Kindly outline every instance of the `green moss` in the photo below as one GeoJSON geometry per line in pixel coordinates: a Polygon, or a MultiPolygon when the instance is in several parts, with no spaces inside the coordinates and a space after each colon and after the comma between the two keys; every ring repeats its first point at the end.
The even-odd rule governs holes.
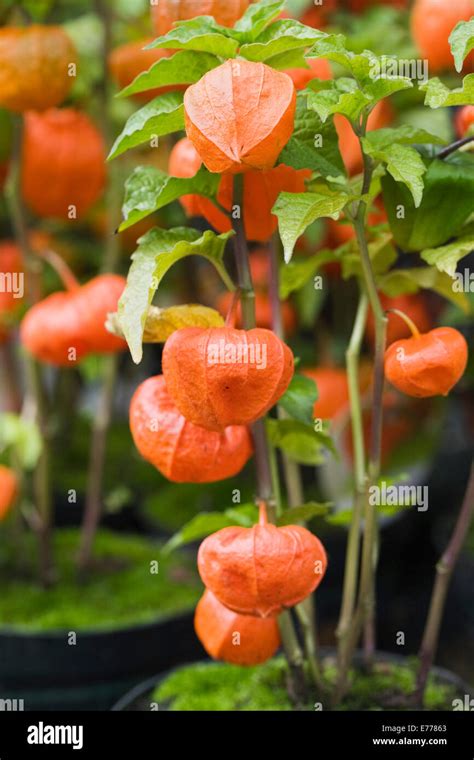
{"type": "Polygon", "coordinates": [[[78,583],[75,563],[79,536],[77,530],[61,530],[56,533],[54,547],[57,572],[57,583],[46,591],[36,583],[36,544],[31,536],[25,536],[21,546],[13,548],[3,543],[0,558],[0,620],[2,625],[31,630],[102,628],[148,622],[193,608],[201,593],[201,585],[196,574],[194,558],[176,552],[170,557],[162,557],[159,544],[140,538],[120,535],[102,530],[97,537],[94,566],[88,579],[82,583],[78,583]],[[158,561],[159,573],[151,573],[152,561],[158,561]]]}
{"type": "MultiPolygon", "coordinates": [[[[247,668],[218,663],[193,665],[175,671],[156,688],[151,701],[161,704],[165,703],[171,711],[194,711],[205,710],[216,711],[229,710],[252,711],[265,710],[288,711],[293,709],[285,687],[286,675],[286,663],[282,657],[278,657],[261,666],[247,668]]],[[[390,662],[377,663],[372,673],[353,672],[350,693],[338,710],[368,710],[401,709],[400,702],[413,693],[415,682],[415,663],[407,660],[407,664],[395,665],[390,662]]],[[[426,707],[435,711],[450,708],[455,691],[452,687],[438,684],[431,680],[428,686],[426,696],[426,707]]],[[[324,678],[329,687],[334,683],[336,672],[333,663],[327,662],[324,668],[324,678]]],[[[314,710],[314,702],[306,709],[314,710]]]]}

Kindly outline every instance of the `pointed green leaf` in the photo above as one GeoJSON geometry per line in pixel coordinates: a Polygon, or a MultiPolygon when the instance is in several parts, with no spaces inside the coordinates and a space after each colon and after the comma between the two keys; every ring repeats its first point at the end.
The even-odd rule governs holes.
{"type": "Polygon", "coordinates": [[[420,255],[423,260],[430,265],[435,267],[441,272],[445,272],[451,277],[455,277],[457,266],[460,260],[474,251],[474,233],[472,233],[462,236],[453,242],[441,247],[423,250],[420,255]]]}
{"type": "Polygon", "coordinates": [[[467,21],[460,21],[454,28],[450,35],[449,40],[451,50],[455,63],[455,67],[458,72],[462,71],[464,60],[474,48],[474,17],[467,21]]]}
{"type": "Polygon", "coordinates": [[[377,138],[372,136],[374,133],[368,133],[366,138],[362,140],[365,152],[369,155],[385,164],[390,175],[398,182],[405,184],[411,192],[416,208],[421,204],[423,193],[423,177],[426,172],[426,167],[419,153],[413,148],[409,146],[396,143],[388,145],[382,148],[377,147],[377,138]]]}
{"type": "Polygon", "coordinates": [[[300,22],[290,19],[283,19],[273,23],[261,33],[255,42],[242,45],[239,54],[248,60],[259,62],[265,62],[274,57],[295,49],[309,47],[318,39],[324,36],[324,33],[306,26],[300,22]]]}
{"type": "Polygon", "coordinates": [[[203,166],[193,178],[175,178],[152,166],[138,166],[127,180],[125,186],[125,199],[122,211],[125,220],[119,227],[120,232],[132,226],[142,219],[186,194],[197,194],[212,199],[216,196],[220,181],[220,175],[208,172],[203,166]]]}
{"type": "Polygon", "coordinates": [[[338,34],[334,35],[326,35],[316,42],[307,55],[308,58],[325,58],[338,64],[350,72],[360,85],[368,83],[378,76],[381,68],[380,63],[380,59],[370,51],[365,50],[361,53],[355,53],[347,49],[345,35],[338,34]]]}
{"type": "Polygon", "coordinates": [[[126,97],[153,89],[167,86],[191,84],[195,83],[210,70],[220,65],[220,59],[213,55],[192,50],[183,50],[168,58],[163,58],[154,63],[148,70],[140,74],[126,87],[116,97],[126,97]]]}
{"type": "Polygon", "coordinates": [[[165,35],[157,38],[147,48],[183,49],[199,51],[213,54],[222,58],[234,58],[239,46],[239,42],[232,30],[221,26],[210,16],[201,16],[196,18],[179,22],[165,35]]]}
{"type": "Polygon", "coordinates": [[[384,149],[395,143],[402,145],[424,144],[443,145],[447,142],[442,138],[432,134],[421,128],[414,127],[408,124],[404,124],[395,128],[383,128],[370,132],[370,139],[371,145],[378,149],[384,149]]]}
{"type": "Polygon", "coordinates": [[[258,511],[254,504],[244,504],[227,510],[223,512],[203,512],[198,514],[193,518],[178,532],[168,541],[164,548],[164,552],[168,554],[177,548],[182,546],[205,538],[215,532],[224,528],[233,526],[250,527],[255,524],[258,519],[258,511]]]}
{"type": "Polygon", "coordinates": [[[328,120],[324,124],[316,112],[308,110],[306,101],[308,93],[304,91],[298,95],[294,132],[279,157],[278,163],[283,163],[296,169],[308,169],[318,172],[324,176],[335,177],[345,175],[344,165],[339,150],[337,133],[332,120],[328,120]]]}
{"type": "Polygon", "coordinates": [[[272,445],[284,451],[292,460],[305,465],[315,465],[322,464],[326,458],[325,449],[335,453],[335,449],[333,441],[327,430],[316,431],[313,426],[296,420],[285,420],[267,419],[266,423],[269,439],[272,445]]]}
{"type": "Polygon", "coordinates": [[[171,92],[157,97],[131,116],[128,120],[122,132],[116,140],[108,157],[109,160],[118,156],[130,149],[148,142],[152,139],[184,129],[184,118],[183,93],[171,92]]]}
{"type": "Polygon", "coordinates": [[[291,525],[303,522],[307,522],[315,517],[326,516],[331,512],[331,503],[326,503],[308,502],[298,507],[285,510],[280,516],[277,521],[277,526],[291,525]]]}
{"type": "Polygon", "coordinates": [[[336,80],[325,81],[316,79],[311,81],[308,86],[309,90],[308,97],[308,108],[313,109],[319,115],[324,123],[330,115],[338,113],[347,117],[350,121],[355,122],[364,110],[370,106],[370,98],[361,91],[355,80],[345,77],[341,77],[336,80]]]}
{"type": "Polygon", "coordinates": [[[331,192],[328,190],[327,194],[320,193],[295,193],[281,192],[272,210],[278,218],[280,236],[284,247],[285,260],[287,263],[291,260],[295,244],[307,227],[319,218],[328,217],[336,219],[346,204],[350,201],[350,197],[344,193],[331,192]]]}
{"type": "Polygon", "coordinates": [[[234,24],[234,30],[242,35],[242,42],[251,42],[255,40],[273,20],[277,18],[285,6],[285,0],[263,0],[260,2],[251,4],[240,19],[234,24]]]}
{"type": "Polygon", "coordinates": [[[311,378],[295,373],[286,392],[280,399],[278,403],[284,409],[291,419],[298,420],[309,425],[313,424],[314,417],[313,412],[313,408],[318,398],[318,391],[315,382],[311,378]]]}
{"type": "Polygon", "coordinates": [[[142,343],[147,314],[155,294],[165,274],[178,260],[191,255],[202,256],[212,263],[226,282],[227,277],[223,261],[223,256],[226,243],[232,232],[217,236],[212,231],[207,231],[203,234],[197,230],[188,228],[177,228],[170,230],[154,228],[139,240],[139,247],[132,256],[132,263],[128,274],[126,286],[118,305],[119,324],[129,346],[134,362],[139,363],[142,357],[142,343]]]}
{"type": "Polygon", "coordinates": [[[474,74],[469,74],[463,78],[462,87],[451,90],[438,78],[434,78],[419,86],[420,90],[426,92],[425,100],[425,104],[431,108],[435,108],[453,106],[474,105],[474,74]]]}
{"type": "Polygon", "coordinates": [[[421,289],[432,290],[456,305],[466,313],[470,311],[469,302],[465,294],[453,289],[454,279],[447,274],[439,271],[433,267],[420,267],[400,270],[393,270],[379,279],[378,283],[380,290],[390,297],[395,297],[399,295],[416,293],[421,289]]]}

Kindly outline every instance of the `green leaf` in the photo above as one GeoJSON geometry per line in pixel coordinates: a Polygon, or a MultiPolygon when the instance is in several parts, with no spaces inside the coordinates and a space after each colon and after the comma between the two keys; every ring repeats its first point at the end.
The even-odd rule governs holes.
{"type": "Polygon", "coordinates": [[[424,144],[443,145],[447,143],[444,139],[428,132],[424,129],[411,126],[412,125],[404,124],[395,128],[383,128],[370,132],[368,137],[372,146],[377,149],[381,150],[386,148],[395,143],[402,145],[424,144]]]}
{"type": "Polygon", "coordinates": [[[223,528],[236,526],[247,527],[251,527],[258,521],[258,511],[254,504],[245,504],[227,510],[223,512],[203,512],[198,514],[168,541],[164,547],[163,551],[168,554],[177,548],[182,546],[202,539],[223,528]]]}
{"type": "Polygon", "coordinates": [[[305,57],[305,48],[295,48],[268,58],[265,62],[267,65],[275,69],[285,71],[289,69],[307,68],[307,65],[305,57]]]}
{"type": "Polygon", "coordinates": [[[319,172],[322,176],[336,177],[345,175],[344,165],[338,148],[338,136],[332,120],[323,122],[317,113],[307,109],[307,101],[308,91],[298,93],[294,132],[279,157],[278,163],[283,163],[296,169],[308,169],[319,172]]]}
{"type": "Polygon", "coordinates": [[[373,106],[380,101],[392,95],[397,92],[408,89],[413,88],[413,82],[408,77],[400,76],[389,76],[381,75],[363,86],[363,93],[368,96],[373,106]]]}
{"type": "Polygon", "coordinates": [[[35,422],[28,420],[12,413],[4,413],[0,415],[0,450],[12,450],[16,459],[21,467],[27,470],[33,470],[37,463],[42,450],[42,441],[39,429],[35,422]]]}
{"type": "Polygon", "coordinates": [[[239,46],[239,41],[233,31],[216,23],[212,16],[201,16],[194,19],[178,22],[166,35],[159,37],[147,46],[149,48],[182,49],[199,51],[213,54],[225,59],[235,57],[239,46]]]}
{"type": "Polygon", "coordinates": [[[251,4],[240,19],[234,24],[234,30],[240,33],[242,42],[251,42],[255,40],[273,20],[277,18],[285,6],[285,0],[261,0],[261,2],[251,4]]]}
{"type": "Polygon", "coordinates": [[[462,234],[462,229],[472,211],[472,199],[474,192],[474,157],[470,153],[456,152],[442,160],[437,158],[430,161],[425,160],[428,168],[424,178],[424,189],[422,202],[417,210],[414,205],[411,195],[405,186],[393,180],[389,174],[382,178],[383,199],[392,232],[397,243],[405,252],[414,251],[418,252],[427,248],[436,248],[446,243],[452,238],[462,234]]]}
{"type": "Polygon", "coordinates": [[[454,106],[470,105],[474,104],[474,74],[469,74],[463,78],[462,87],[451,90],[438,78],[434,78],[419,86],[420,90],[426,92],[425,100],[425,104],[431,108],[454,106]]]}
{"type": "Polygon", "coordinates": [[[445,246],[423,250],[420,255],[423,260],[430,265],[436,267],[440,272],[444,272],[454,278],[456,273],[456,269],[459,261],[474,250],[474,232],[461,237],[445,246]]]}
{"type": "Polygon", "coordinates": [[[368,133],[366,137],[362,139],[365,152],[369,155],[385,164],[390,175],[398,182],[405,184],[412,194],[415,206],[418,207],[421,203],[423,195],[423,176],[426,171],[426,167],[419,153],[412,147],[396,143],[387,145],[386,147],[379,148],[377,144],[377,138],[374,139],[372,135],[377,133],[368,133]]]}
{"type": "Polygon", "coordinates": [[[365,50],[361,53],[354,53],[347,49],[345,35],[338,34],[334,35],[327,35],[316,42],[307,55],[308,58],[325,58],[338,64],[349,71],[359,84],[368,83],[374,78],[380,70],[380,66],[379,59],[370,51],[365,50]]]}
{"type": "Polygon", "coordinates": [[[132,148],[148,142],[152,139],[180,130],[184,129],[183,92],[170,92],[157,97],[133,114],[128,120],[122,132],[116,140],[108,157],[109,160],[118,156],[132,148]]]}
{"type": "Polygon", "coordinates": [[[180,178],[172,177],[153,166],[138,166],[127,180],[125,186],[125,201],[122,209],[124,220],[118,229],[122,231],[132,226],[142,219],[186,194],[196,194],[210,198],[215,198],[219,186],[220,178],[219,174],[212,174],[202,167],[193,178],[180,178]]]}
{"type": "Polygon", "coordinates": [[[220,64],[220,59],[213,55],[192,50],[181,50],[171,57],[158,60],[148,70],[141,73],[126,87],[116,97],[126,97],[152,89],[173,85],[192,84],[196,82],[209,71],[220,64]]]}
{"type": "Polygon", "coordinates": [[[335,448],[331,437],[326,430],[316,431],[312,426],[296,420],[282,420],[268,419],[266,423],[269,439],[272,445],[281,449],[293,460],[303,465],[317,465],[325,462],[325,454],[323,450],[327,449],[335,453],[335,448]]]}
{"type": "Polygon", "coordinates": [[[313,256],[294,259],[280,268],[280,296],[282,300],[286,300],[290,294],[304,287],[325,264],[337,260],[337,258],[332,250],[322,250],[313,256]]]}
{"type": "Polygon", "coordinates": [[[127,283],[118,305],[119,324],[129,346],[134,363],[140,363],[142,356],[142,343],[147,314],[155,294],[166,272],[179,260],[191,255],[201,255],[213,264],[225,281],[227,277],[223,261],[224,250],[227,240],[232,236],[232,232],[217,236],[212,231],[207,231],[202,234],[197,230],[186,228],[177,228],[170,230],[154,228],[139,240],[139,247],[132,256],[132,263],[128,274],[127,283]]]}
{"type": "Polygon", "coordinates": [[[308,47],[325,34],[317,30],[306,26],[297,21],[290,19],[283,19],[273,23],[260,34],[255,42],[242,45],[239,54],[248,60],[258,62],[266,62],[270,59],[294,49],[308,47]]]}
{"type": "Polygon", "coordinates": [[[357,121],[361,114],[371,103],[370,98],[362,92],[354,79],[343,77],[336,80],[326,81],[315,79],[309,83],[308,108],[314,109],[324,123],[330,115],[337,113],[344,115],[352,122],[357,121]]]}
{"type": "Polygon", "coordinates": [[[315,381],[303,375],[295,374],[286,392],[279,400],[279,404],[287,413],[292,419],[296,420],[312,426],[314,419],[313,408],[318,398],[318,392],[315,381]]]}
{"type": "Polygon", "coordinates": [[[461,72],[463,67],[464,61],[467,56],[474,48],[474,17],[467,21],[460,21],[454,28],[450,35],[449,40],[451,50],[455,63],[456,71],[461,72]]]}
{"type": "Polygon", "coordinates": [[[380,290],[390,297],[415,293],[422,289],[432,290],[453,303],[466,313],[470,311],[469,302],[465,294],[461,292],[456,292],[453,288],[453,279],[447,274],[431,267],[420,267],[407,269],[393,270],[379,279],[378,284],[380,290]]]}
{"type": "Polygon", "coordinates": [[[291,525],[308,521],[315,517],[326,516],[330,513],[332,504],[328,503],[319,503],[310,501],[301,506],[285,510],[282,515],[278,518],[277,523],[278,526],[291,525]]]}
{"type": "Polygon", "coordinates": [[[295,193],[281,192],[272,210],[278,218],[280,236],[284,247],[285,260],[288,264],[291,259],[296,242],[310,224],[319,218],[328,217],[336,219],[344,207],[351,199],[347,194],[340,192],[332,192],[328,191],[326,195],[321,192],[315,193],[295,193]]]}

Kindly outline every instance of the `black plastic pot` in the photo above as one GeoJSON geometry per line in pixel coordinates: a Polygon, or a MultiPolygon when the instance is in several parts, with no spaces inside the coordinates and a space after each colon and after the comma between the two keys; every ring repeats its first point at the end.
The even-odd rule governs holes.
{"type": "MultiPolygon", "coordinates": [[[[150,711],[150,698],[155,688],[175,671],[181,668],[172,668],[167,672],[158,674],[137,685],[122,696],[112,708],[112,711],[150,711]]],[[[474,697],[474,691],[470,686],[455,674],[442,668],[434,667],[432,672],[439,684],[453,686],[462,698],[467,694],[470,698],[474,697]]],[[[394,664],[406,664],[407,658],[399,655],[383,652],[377,652],[375,658],[377,662],[386,662],[394,664]]],[[[328,647],[322,647],[320,653],[322,657],[336,657],[336,650],[328,647]]],[[[362,653],[356,653],[354,660],[355,665],[364,663],[362,653]]],[[[160,710],[167,709],[160,705],[160,710]]],[[[213,661],[209,660],[209,665],[213,661]]]]}
{"type": "Polygon", "coordinates": [[[190,612],[151,623],[125,628],[78,632],[75,645],[68,643],[73,632],[63,631],[47,633],[21,633],[14,630],[0,629],[0,699],[24,700],[24,710],[109,710],[119,697],[152,674],[167,671],[178,664],[198,659],[202,651],[193,631],[193,616],[190,612]]]}

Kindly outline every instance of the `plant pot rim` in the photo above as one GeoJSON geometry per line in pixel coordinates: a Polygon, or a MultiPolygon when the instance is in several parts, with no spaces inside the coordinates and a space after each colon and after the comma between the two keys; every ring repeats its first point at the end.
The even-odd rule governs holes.
{"type": "MultiPolygon", "coordinates": [[[[83,638],[88,638],[105,637],[119,633],[126,633],[137,632],[143,630],[149,630],[173,620],[186,618],[193,613],[194,607],[190,606],[189,608],[185,608],[164,614],[151,620],[134,623],[125,623],[109,624],[105,626],[90,627],[84,628],[76,628],[75,632],[83,638]]],[[[23,627],[12,625],[0,625],[0,640],[6,636],[27,639],[36,638],[34,639],[54,640],[63,639],[70,632],[70,628],[38,629],[30,629],[23,627]]]]}
{"type": "MultiPolygon", "coordinates": [[[[110,711],[125,711],[138,699],[154,688],[174,673],[193,665],[204,664],[211,667],[220,663],[209,658],[204,660],[183,664],[156,675],[138,684],[117,701],[110,711]]],[[[474,698],[474,688],[453,672],[441,667],[433,666],[431,671],[439,680],[456,688],[461,692],[474,698]]],[[[375,662],[391,662],[395,664],[405,664],[414,656],[381,651],[375,651],[374,656],[375,662]]],[[[336,649],[331,647],[320,647],[320,655],[322,659],[336,656],[336,649]]],[[[354,664],[362,664],[364,660],[364,653],[358,649],[354,656],[354,664]]]]}

